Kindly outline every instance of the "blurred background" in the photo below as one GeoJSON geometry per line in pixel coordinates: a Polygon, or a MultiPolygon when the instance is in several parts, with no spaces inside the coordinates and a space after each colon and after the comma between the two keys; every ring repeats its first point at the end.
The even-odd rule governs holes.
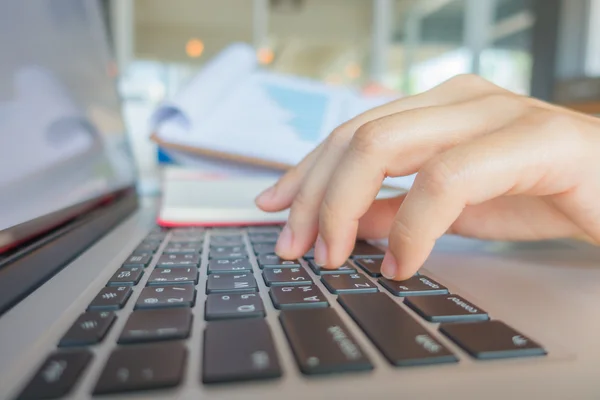
{"type": "Polygon", "coordinates": [[[154,178],[157,174],[156,147],[149,139],[148,117],[157,104],[177,92],[206,61],[233,42],[244,42],[254,45],[258,62],[265,68],[320,80],[332,85],[352,85],[367,91],[394,91],[405,96],[424,91],[459,73],[475,73],[516,92],[571,106],[592,113],[600,113],[600,60],[600,0],[169,0],[103,0],[102,4],[121,78],[118,86],[125,103],[125,114],[142,180],[154,178]]]}

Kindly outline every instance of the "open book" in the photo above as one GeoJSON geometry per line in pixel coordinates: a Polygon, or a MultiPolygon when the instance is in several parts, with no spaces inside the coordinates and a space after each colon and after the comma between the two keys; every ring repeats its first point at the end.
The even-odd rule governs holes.
{"type": "MultiPolygon", "coordinates": [[[[239,165],[245,165],[256,169],[257,174],[276,174],[296,164],[322,141],[336,126],[369,109],[393,99],[388,97],[364,97],[358,92],[347,87],[330,86],[318,81],[266,71],[259,68],[253,47],[243,44],[233,44],[205,65],[186,87],[171,100],[161,105],[152,116],[153,138],[162,148],[179,153],[181,157],[197,156],[199,166],[218,165],[226,171],[229,164],[237,166],[229,171],[240,170],[239,165]]],[[[407,188],[412,182],[412,176],[404,179],[395,178],[387,184],[407,188]]]]}

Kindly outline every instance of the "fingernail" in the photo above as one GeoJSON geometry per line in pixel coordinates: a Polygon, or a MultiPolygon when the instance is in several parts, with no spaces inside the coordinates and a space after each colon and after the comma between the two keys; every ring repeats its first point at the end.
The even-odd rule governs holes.
{"type": "Polygon", "coordinates": [[[327,247],[321,236],[322,235],[318,235],[315,244],[314,259],[316,264],[320,266],[324,266],[327,262],[327,247]]]}
{"type": "Polygon", "coordinates": [[[291,249],[293,240],[293,233],[290,227],[286,224],[282,230],[279,236],[278,240],[276,244],[276,253],[284,252],[285,251],[291,249]]]}
{"type": "Polygon", "coordinates": [[[275,186],[272,186],[266,189],[257,196],[255,200],[256,203],[261,203],[271,198],[275,193],[275,186]]]}
{"type": "Polygon", "coordinates": [[[381,272],[384,277],[388,279],[393,279],[396,275],[398,270],[398,266],[396,260],[390,252],[386,252],[386,253],[382,262],[381,268],[381,272]]]}

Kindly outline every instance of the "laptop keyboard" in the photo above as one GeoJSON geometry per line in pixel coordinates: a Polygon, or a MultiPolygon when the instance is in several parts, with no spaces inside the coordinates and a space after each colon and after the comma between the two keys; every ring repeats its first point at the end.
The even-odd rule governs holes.
{"type": "Polygon", "coordinates": [[[339,270],[324,270],[314,263],[312,250],[301,260],[283,260],[274,254],[274,246],[280,230],[278,226],[227,229],[194,228],[152,231],[114,273],[57,344],[57,350],[50,354],[34,374],[19,398],[59,398],[69,393],[93,361],[91,346],[102,343],[118,318],[126,321],[94,387],[93,394],[102,394],[161,389],[181,385],[190,356],[186,341],[191,335],[194,308],[200,307],[207,323],[203,334],[201,382],[207,385],[218,383],[279,378],[285,372],[280,364],[278,351],[272,336],[273,328],[264,317],[273,309],[265,307],[265,302],[272,303],[300,371],[306,375],[335,374],[344,372],[373,370],[374,365],[338,312],[345,311],[390,364],[403,367],[458,362],[460,358],[424,326],[439,322],[438,331],[475,360],[546,355],[546,351],[539,344],[502,322],[491,318],[486,311],[427,276],[418,274],[402,283],[381,278],[380,269],[383,251],[365,242],[358,241],[350,258],[339,270]],[[337,298],[342,309],[333,308],[316,281],[337,298]],[[121,310],[129,301],[134,303],[133,312],[121,310]],[[142,285],[143,289],[132,296],[133,288],[142,285]],[[197,301],[198,290],[207,294],[197,301]]]}

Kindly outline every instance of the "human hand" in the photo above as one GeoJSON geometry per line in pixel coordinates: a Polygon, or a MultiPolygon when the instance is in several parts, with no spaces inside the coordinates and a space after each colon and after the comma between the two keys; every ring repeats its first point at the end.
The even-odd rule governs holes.
{"type": "Polygon", "coordinates": [[[484,239],[531,240],[570,237],[578,237],[600,244],[600,120],[507,91],[473,75],[460,75],[429,91],[372,109],[343,124],[301,162],[257,198],[257,206],[266,211],[278,211],[291,207],[288,222],[282,231],[276,249],[278,256],[290,259],[299,258],[315,243],[315,262],[327,268],[336,268],[345,262],[353,248],[356,237],[371,238],[389,237],[389,247],[382,264],[382,275],[398,280],[408,279],[419,269],[430,253],[437,239],[446,232],[484,239]],[[384,178],[407,175],[417,173],[414,185],[406,195],[391,199],[375,200],[384,178]]]}

